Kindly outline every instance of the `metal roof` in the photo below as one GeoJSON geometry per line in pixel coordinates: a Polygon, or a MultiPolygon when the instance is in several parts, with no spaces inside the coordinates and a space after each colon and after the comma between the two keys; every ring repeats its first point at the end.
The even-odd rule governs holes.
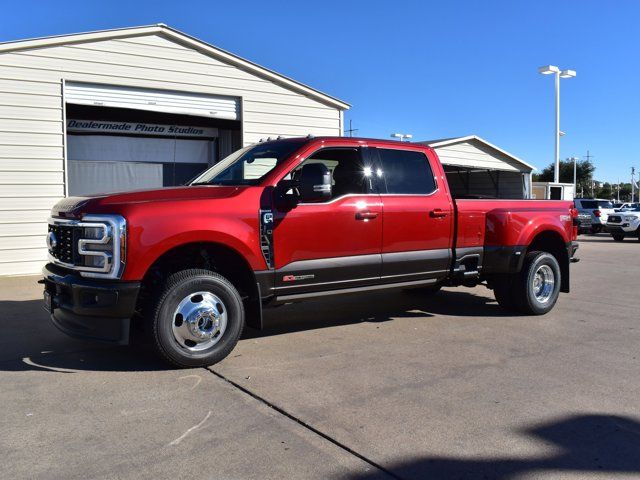
{"type": "Polygon", "coordinates": [[[106,30],[46,37],[5,42],[0,42],[0,54],[10,52],[29,49],[50,47],[73,43],[81,43],[111,39],[153,35],[159,35],[196,50],[256,75],[263,77],[290,89],[301,93],[329,105],[342,110],[348,109],[352,105],[283,75],[224,50],[161,23],[153,25],[106,30]]]}
{"type": "Polygon", "coordinates": [[[470,135],[462,137],[455,137],[440,139],[420,141],[416,143],[427,145],[433,148],[437,148],[459,143],[472,141],[476,141],[485,145],[488,147],[497,151],[532,170],[536,170],[536,167],[528,163],[523,160],[476,135],[470,135]]]}

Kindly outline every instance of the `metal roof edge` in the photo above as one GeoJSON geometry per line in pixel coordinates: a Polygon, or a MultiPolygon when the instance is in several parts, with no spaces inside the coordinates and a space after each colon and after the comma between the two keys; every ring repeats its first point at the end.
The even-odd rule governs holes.
{"type": "Polygon", "coordinates": [[[103,30],[79,33],[59,35],[4,42],[0,42],[0,54],[4,53],[29,49],[51,47],[69,43],[97,41],[108,39],[160,34],[198,50],[205,54],[216,57],[239,68],[249,71],[254,74],[262,76],[287,88],[309,96],[316,100],[342,110],[350,109],[351,105],[300,82],[220,48],[159,22],[159,24],[103,30]]]}
{"type": "Polygon", "coordinates": [[[467,136],[450,138],[432,143],[428,141],[420,142],[416,142],[426,144],[434,148],[440,147],[471,140],[476,140],[501,153],[509,157],[532,170],[536,170],[538,169],[534,166],[514,155],[476,135],[472,134],[467,136]]]}

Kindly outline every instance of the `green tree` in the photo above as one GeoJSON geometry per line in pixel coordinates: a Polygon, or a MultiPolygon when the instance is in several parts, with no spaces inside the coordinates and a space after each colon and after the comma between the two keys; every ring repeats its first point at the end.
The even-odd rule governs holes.
{"type": "MultiPolygon", "coordinates": [[[[591,182],[595,171],[595,167],[591,161],[587,160],[578,160],[576,166],[577,190],[579,193],[583,187],[586,196],[591,194],[591,182]]],[[[573,161],[560,160],[560,183],[573,183],[573,161]]],[[[555,163],[553,163],[542,170],[540,174],[533,174],[533,181],[550,182],[554,181],[554,171],[555,163]]]]}

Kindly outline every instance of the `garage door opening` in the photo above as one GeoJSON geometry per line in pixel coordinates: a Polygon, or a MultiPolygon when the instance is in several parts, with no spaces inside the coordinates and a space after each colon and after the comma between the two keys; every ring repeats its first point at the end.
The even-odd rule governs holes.
{"type": "Polygon", "coordinates": [[[240,147],[240,122],[129,109],[81,106],[68,104],[66,108],[67,128],[67,161],[68,195],[86,195],[181,185],[186,182],[240,147]]]}
{"type": "Polygon", "coordinates": [[[67,195],[86,195],[181,185],[241,147],[240,103],[238,98],[94,84],[67,83],[65,87],[67,195]]]}

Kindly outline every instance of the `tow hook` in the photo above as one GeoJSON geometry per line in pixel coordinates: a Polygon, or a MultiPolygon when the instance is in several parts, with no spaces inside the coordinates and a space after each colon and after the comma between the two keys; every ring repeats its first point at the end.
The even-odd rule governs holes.
{"type": "Polygon", "coordinates": [[[570,260],[571,263],[578,263],[580,260],[580,258],[572,257],[570,260]]]}

